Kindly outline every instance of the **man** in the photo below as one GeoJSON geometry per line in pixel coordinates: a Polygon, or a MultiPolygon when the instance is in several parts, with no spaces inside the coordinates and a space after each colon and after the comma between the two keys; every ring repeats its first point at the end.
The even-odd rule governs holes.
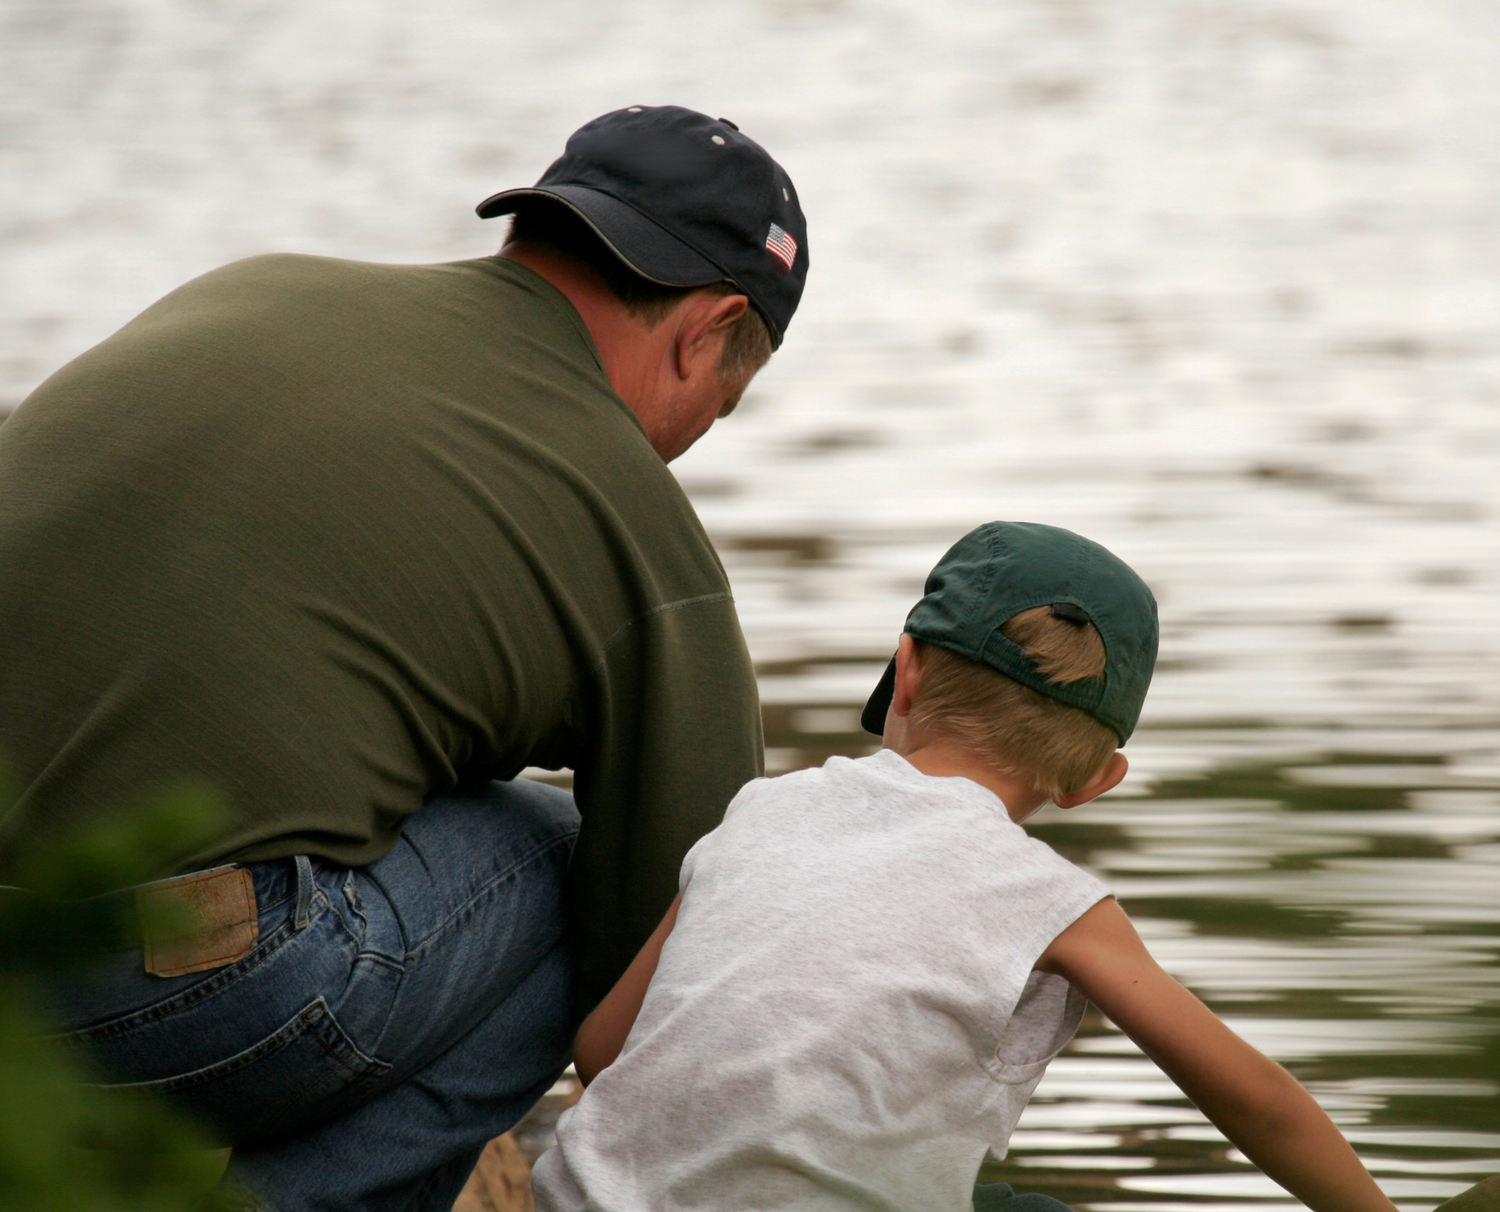
{"type": "Polygon", "coordinates": [[[233,1175],[274,1209],[447,1209],[487,1140],[512,1125],[565,1065],[577,1016],[611,986],[673,898],[680,858],[762,763],[756,687],[721,566],[666,464],[728,412],[783,334],[806,280],[806,226],[787,174],[731,123],[675,107],[630,107],[584,125],[536,186],[486,199],[480,217],[515,214],[512,237],[498,257],[441,266],[383,266],[290,256],[252,258],[188,283],[49,379],[0,430],[0,747],[18,777],[19,798],[0,822],[0,883],[12,883],[51,838],[113,818],[176,777],[207,779],[229,797],[229,820],[215,837],[162,848],[159,883],[133,894],[188,910],[200,924],[185,937],[158,937],[143,923],[142,948],[56,990],[54,1009],[70,1038],[118,1081],[167,1093],[235,1145],[233,1175]],[[574,798],[513,776],[528,764],[576,769],[574,798]]]}

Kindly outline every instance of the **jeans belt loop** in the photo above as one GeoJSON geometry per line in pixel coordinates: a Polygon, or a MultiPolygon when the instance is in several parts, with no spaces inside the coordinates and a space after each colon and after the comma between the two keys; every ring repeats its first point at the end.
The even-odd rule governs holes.
{"type": "Polygon", "coordinates": [[[299,932],[308,924],[314,888],[314,878],[309,856],[299,854],[293,859],[296,870],[296,904],[294,920],[294,930],[299,932]]]}

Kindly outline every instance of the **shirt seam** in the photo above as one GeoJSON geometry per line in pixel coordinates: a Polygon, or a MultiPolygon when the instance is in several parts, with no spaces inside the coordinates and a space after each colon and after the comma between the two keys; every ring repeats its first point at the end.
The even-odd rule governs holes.
{"type": "Polygon", "coordinates": [[[597,673],[605,667],[614,647],[626,632],[651,618],[700,605],[733,601],[732,594],[726,591],[720,591],[662,604],[652,608],[622,623],[608,638],[603,645],[603,654],[592,672],[597,673]]]}
{"type": "MultiPolygon", "coordinates": [[[[1069,864],[1095,886],[1089,886],[1088,882],[1077,887],[1075,895],[1069,896],[1062,907],[1050,916],[1055,920],[1060,917],[1067,918],[1061,928],[1035,950],[1032,971],[1036,960],[1056,938],[1095,905],[1113,895],[1108,887],[1075,864],[1069,864]]],[[[996,1050],[1006,1028],[1002,1027],[980,1068],[992,1082],[998,1085],[1009,1085],[994,1072],[992,1066],[1007,1064],[999,1059],[996,1050]]],[[[1054,1053],[1043,1061],[1014,1066],[1011,1068],[1030,1068],[1040,1063],[1044,1070],[1059,1053],[1054,1053]]],[[[1026,950],[1031,950],[1035,940],[1026,943],[1026,950]]],[[[1007,1020],[1006,1027],[1014,1016],[1015,1005],[1010,1016],[1007,1020]]]]}

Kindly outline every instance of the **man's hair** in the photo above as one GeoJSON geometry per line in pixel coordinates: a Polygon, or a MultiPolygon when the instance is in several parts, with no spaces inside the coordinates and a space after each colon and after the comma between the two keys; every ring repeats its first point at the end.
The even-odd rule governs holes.
{"type": "MultiPolygon", "coordinates": [[[[924,731],[962,743],[998,768],[1031,781],[1035,789],[1054,799],[1078,791],[1098,772],[1119,744],[1115,731],[1086,712],[1045,695],[988,666],[931,643],[917,641],[922,675],[910,717],[924,731]]],[[[1105,646],[1095,626],[1055,617],[1047,605],[1016,613],[1001,629],[1003,635],[1020,645],[1046,679],[1063,685],[1104,675],[1106,660],[1105,646]]]]}
{"type": "MultiPolygon", "coordinates": [[[[610,290],[631,315],[655,329],[684,297],[699,291],[722,297],[745,293],[729,279],[700,287],[665,286],[640,275],[619,258],[577,214],[561,204],[538,200],[522,207],[514,214],[508,239],[549,244],[567,255],[583,261],[601,275],[610,290]]],[[[720,378],[728,385],[761,369],[775,351],[769,327],[752,304],[727,332],[719,366],[720,378]]]]}

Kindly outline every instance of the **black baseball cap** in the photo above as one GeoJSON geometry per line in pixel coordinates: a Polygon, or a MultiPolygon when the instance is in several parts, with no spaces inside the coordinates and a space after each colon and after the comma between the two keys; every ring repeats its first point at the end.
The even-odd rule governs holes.
{"type": "MultiPolygon", "coordinates": [[[[1065,529],[1040,524],[998,521],[977,527],[947,551],[926,580],[924,596],[909,613],[903,632],[985,664],[1047,696],[1082,709],[1114,730],[1124,744],[1135,728],[1154,668],[1158,645],[1157,605],[1148,587],[1128,565],[1099,544],[1065,529]],[[1079,624],[1091,622],[1097,628],[1107,653],[1104,677],[1059,685],[1040,673],[1022,647],[1003,635],[999,629],[1019,612],[1048,605],[1055,615],[1079,624]]],[[[882,736],[894,689],[895,663],[893,659],[864,709],[861,722],[866,731],[882,736]]]]}
{"type": "Polygon", "coordinates": [[[728,279],[737,285],[766,320],[778,347],[801,297],[808,266],[806,225],[792,180],[758,143],[741,133],[734,123],[676,106],[633,106],[601,115],[572,134],[563,153],[532,187],[506,190],[489,197],[476,208],[481,219],[511,213],[538,197],[565,204],[584,220],[617,256],[643,277],[667,286],[697,287],[728,279]]]}

